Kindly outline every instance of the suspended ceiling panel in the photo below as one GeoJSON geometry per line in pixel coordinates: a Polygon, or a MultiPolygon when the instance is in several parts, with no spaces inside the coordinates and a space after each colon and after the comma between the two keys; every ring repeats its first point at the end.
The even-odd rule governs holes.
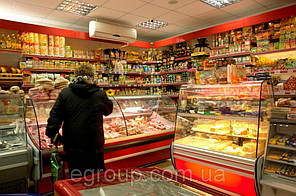
{"type": "Polygon", "coordinates": [[[88,32],[88,22],[95,19],[99,21],[131,27],[138,28],[138,40],[147,41],[151,42],[198,30],[249,16],[254,15],[290,5],[296,4],[296,0],[242,0],[239,3],[219,9],[210,6],[198,0],[180,0],[175,4],[169,4],[167,0],[79,0],[84,2],[93,4],[99,7],[86,16],[81,16],[56,10],[56,7],[64,0],[0,0],[0,18],[22,22],[49,26],[88,32]],[[136,27],[136,25],[149,19],[156,19],[168,22],[168,26],[157,30],[144,30],[136,27]]]}

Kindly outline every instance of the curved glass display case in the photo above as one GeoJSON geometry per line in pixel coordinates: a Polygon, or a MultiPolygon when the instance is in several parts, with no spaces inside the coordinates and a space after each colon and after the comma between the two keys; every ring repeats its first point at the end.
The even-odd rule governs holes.
{"type": "MultiPolygon", "coordinates": [[[[123,140],[156,134],[170,132],[174,131],[175,127],[176,108],[173,100],[166,96],[129,96],[123,97],[110,97],[114,105],[112,114],[108,116],[104,116],[104,135],[106,143],[110,143],[123,140]]],[[[55,147],[50,143],[50,139],[45,134],[46,126],[50,111],[56,100],[37,100],[27,99],[26,119],[28,132],[31,139],[36,146],[45,153],[50,153],[55,147]]]]}
{"type": "Polygon", "coordinates": [[[22,97],[18,95],[0,95],[0,130],[1,128],[0,135],[0,153],[3,152],[23,148],[23,149],[27,147],[26,135],[26,131],[24,128],[24,107],[22,99],[22,97]]]}
{"type": "Polygon", "coordinates": [[[0,193],[13,193],[13,190],[17,190],[20,192],[26,192],[26,181],[29,177],[31,173],[30,172],[32,165],[32,155],[31,148],[27,144],[27,140],[24,117],[24,107],[23,100],[21,95],[13,94],[1,94],[0,97],[0,177],[0,193]]]}
{"type": "MultiPolygon", "coordinates": [[[[173,162],[178,170],[194,169],[193,166],[214,171],[218,168],[227,171],[240,174],[238,178],[245,177],[246,187],[250,186],[250,190],[254,190],[254,172],[256,158],[260,156],[264,153],[267,135],[268,135],[270,110],[273,104],[272,89],[268,82],[257,81],[235,84],[195,85],[183,86],[180,91],[179,100],[179,106],[177,116],[175,138],[173,146],[173,162]]],[[[230,185],[230,177],[228,182],[210,182],[216,186],[226,188],[233,187],[227,190],[236,192],[235,188],[230,185]]],[[[198,172],[193,174],[194,178],[203,181],[204,174],[198,172]]],[[[234,177],[234,175],[228,175],[234,177]]]]}

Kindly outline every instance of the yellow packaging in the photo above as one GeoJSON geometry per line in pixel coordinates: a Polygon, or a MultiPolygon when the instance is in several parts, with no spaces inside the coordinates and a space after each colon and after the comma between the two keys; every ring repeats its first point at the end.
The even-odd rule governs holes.
{"type": "Polygon", "coordinates": [[[59,55],[60,57],[64,57],[65,55],[65,48],[60,46],[59,49],[59,55]]]}
{"type": "Polygon", "coordinates": [[[30,43],[29,50],[29,54],[35,54],[35,50],[34,43],[32,43],[31,45],[30,43]]]}
{"type": "Polygon", "coordinates": [[[34,33],[34,42],[35,44],[39,44],[40,43],[39,40],[39,34],[38,33],[34,33]]]}
{"type": "Polygon", "coordinates": [[[29,35],[29,42],[30,44],[34,44],[34,40],[35,42],[34,37],[34,33],[30,32],[29,35]]]}
{"type": "Polygon", "coordinates": [[[48,54],[48,36],[45,34],[39,34],[40,50],[40,55],[44,55],[47,56],[48,54]]]}
{"type": "Polygon", "coordinates": [[[49,35],[48,38],[48,46],[50,47],[54,47],[54,36],[53,35],[49,35]]]}
{"type": "Polygon", "coordinates": [[[54,36],[54,47],[59,47],[60,45],[59,41],[60,42],[59,36],[54,36]]]}
{"type": "Polygon", "coordinates": [[[50,56],[54,56],[54,47],[53,46],[49,46],[48,49],[48,55],[50,56]]]}
{"type": "Polygon", "coordinates": [[[40,49],[39,44],[35,44],[34,47],[34,54],[36,55],[40,55],[40,49]]]}
{"type": "Polygon", "coordinates": [[[59,37],[59,45],[60,47],[64,47],[65,45],[65,37],[59,37]]]}
{"type": "Polygon", "coordinates": [[[55,47],[53,48],[54,56],[58,57],[59,55],[59,49],[61,48],[57,47],[55,47]]]}

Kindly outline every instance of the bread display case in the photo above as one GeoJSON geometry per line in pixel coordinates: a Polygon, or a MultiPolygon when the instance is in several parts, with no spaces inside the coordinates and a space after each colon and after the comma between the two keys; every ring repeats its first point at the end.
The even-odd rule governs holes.
{"type": "Polygon", "coordinates": [[[179,104],[177,115],[175,138],[173,145],[173,161],[177,170],[185,175],[188,169],[192,171],[192,177],[198,180],[203,181],[223,189],[240,194],[255,195],[255,182],[254,180],[256,159],[264,153],[267,135],[268,135],[270,110],[273,104],[272,89],[268,83],[263,81],[254,81],[235,84],[205,85],[193,85],[183,86],[180,91],[179,104]]]}
{"type": "MultiPolygon", "coordinates": [[[[173,140],[175,128],[176,109],[175,102],[168,96],[129,96],[109,97],[113,102],[114,107],[112,113],[108,116],[104,116],[104,134],[105,140],[104,153],[106,168],[113,168],[136,167],[149,164],[166,159],[170,157],[170,146],[173,140]]],[[[37,100],[27,99],[27,106],[26,116],[28,134],[32,142],[42,155],[42,161],[40,162],[42,175],[40,175],[41,181],[38,186],[47,188],[52,186],[44,186],[45,183],[51,183],[50,162],[49,155],[55,150],[55,146],[50,143],[50,139],[45,134],[46,126],[50,111],[56,100],[37,100]]],[[[38,191],[40,194],[51,190],[38,191]]],[[[57,149],[62,151],[62,146],[57,149]]]]}
{"type": "Polygon", "coordinates": [[[0,97],[0,177],[0,193],[12,193],[16,190],[21,193],[26,191],[26,181],[30,174],[30,170],[32,162],[32,152],[30,148],[27,143],[26,132],[24,118],[24,105],[21,96],[12,94],[6,95],[1,94],[0,97]]]}

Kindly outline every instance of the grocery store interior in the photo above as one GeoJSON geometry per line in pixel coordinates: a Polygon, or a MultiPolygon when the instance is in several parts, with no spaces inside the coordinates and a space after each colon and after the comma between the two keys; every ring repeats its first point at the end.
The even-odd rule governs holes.
{"type": "MultiPolygon", "coordinates": [[[[296,196],[296,0],[0,0],[0,194],[72,196],[155,195],[190,195],[296,196]],[[103,126],[99,113],[97,132],[105,142],[103,150],[106,171],[70,178],[68,160],[68,151],[63,149],[63,142],[56,145],[52,142],[59,136],[63,137],[64,127],[58,126],[59,133],[51,138],[47,136],[48,118],[55,113],[50,111],[62,103],[58,101],[64,92],[72,92],[77,97],[72,87],[77,81],[100,90],[101,95],[113,102],[113,113],[103,116],[103,126]],[[93,76],[91,85],[80,77],[75,70],[82,67],[89,67],[93,76]]],[[[96,102],[91,108],[106,106],[96,102]]],[[[80,101],[86,103],[86,98],[79,97],[80,101]]],[[[64,119],[57,119],[61,126],[64,119]]]]}

